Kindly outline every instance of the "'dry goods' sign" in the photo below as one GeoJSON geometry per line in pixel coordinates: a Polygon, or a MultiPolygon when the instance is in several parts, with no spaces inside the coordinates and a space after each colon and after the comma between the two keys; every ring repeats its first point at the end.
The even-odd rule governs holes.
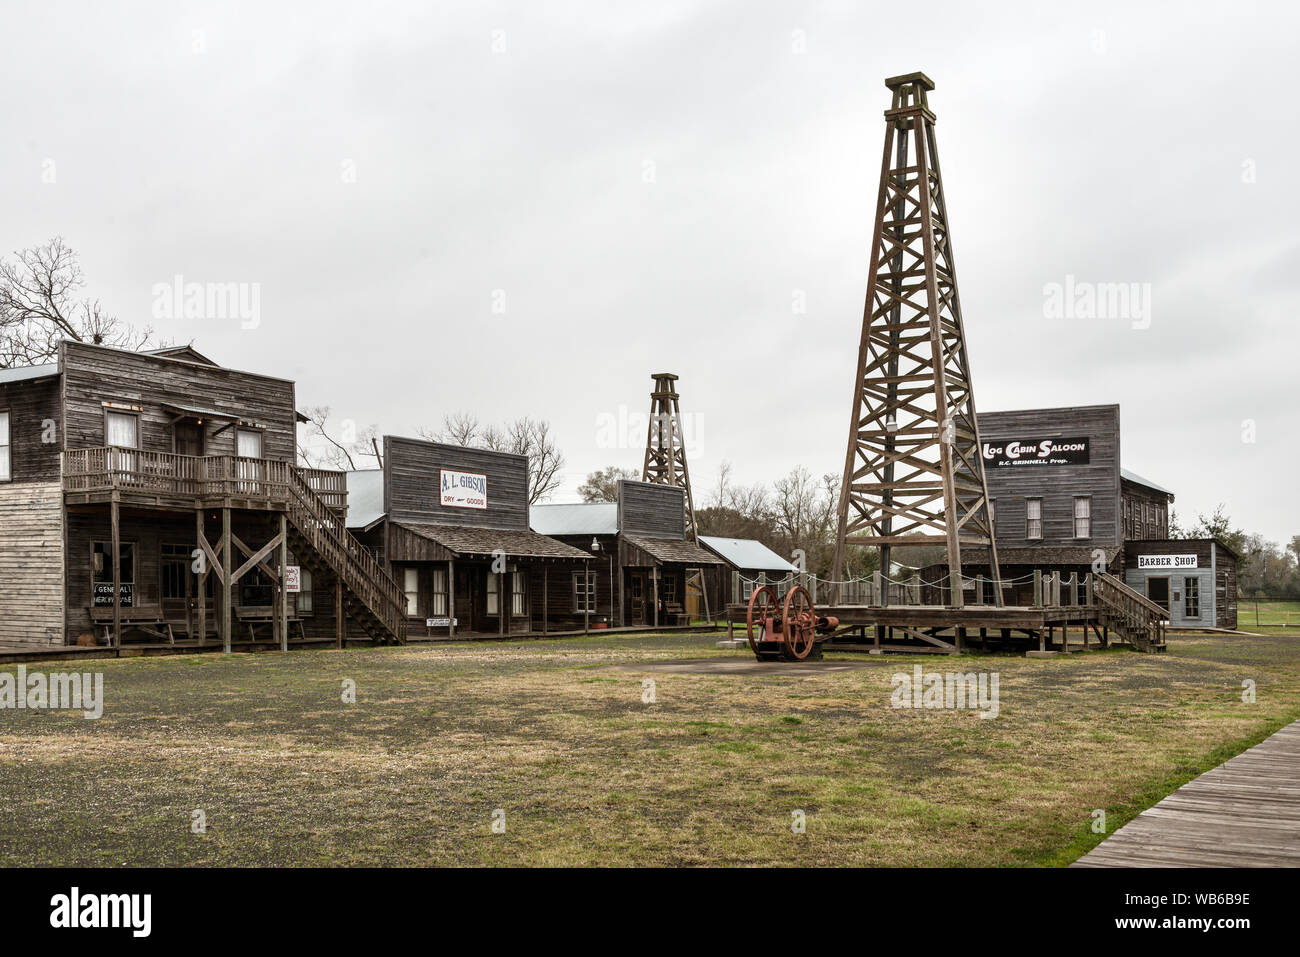
{"type": "Polygon", "coordinates": [[[487,509],[487,478],[485,474],[443,469],[440,473],[441,495],[440,504],[445,507],[449,507],[483,509],[487,509]]]}

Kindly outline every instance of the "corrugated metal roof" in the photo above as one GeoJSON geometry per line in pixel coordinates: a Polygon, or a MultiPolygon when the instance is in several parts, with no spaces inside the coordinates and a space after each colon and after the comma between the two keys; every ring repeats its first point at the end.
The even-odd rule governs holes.
{"type": "Polygon", "coordinates": [[[781,557],[759,541],[709,536],[699,536],[700,543],[714,552],[735,568],[740,569],[789,572],[798,570],[793,564],[781,557]]]}
{"type": "Polygon", "coordinates": [[[349,528],[366,528],[384,515],[383,488],[383,472],[380,468],[368,470],[355,470],[347,472],[348,502],[347,524],[349,528]]]}
{"type": "Polygon", "coordinates": [[[50,363],[35,366],[0,369],[0,383],[21,381],[42,378],[58,374],[58,363],[50,363]]]}
{"type": "Polygon", "coordinates": [[[1121,468],[1120,471],[1121,478],[1153,489],[1160,492],[1166,493],[1172,497],[1175,493],[1127,469],[1121,468]]]}
{"type": "Polygon", "coordinates": [[[587,503],[533,505],[530,509],[530,525],[533,530],[541,534],[552,536],[563,535],[612,535],[618,533],[618,507],[616,503],[587,503]]]}

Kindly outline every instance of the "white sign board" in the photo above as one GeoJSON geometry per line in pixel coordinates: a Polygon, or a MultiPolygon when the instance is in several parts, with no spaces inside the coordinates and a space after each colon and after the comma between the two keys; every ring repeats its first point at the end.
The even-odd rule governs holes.
{"type": "Polygon", "coordinates": [[[1169,570],[1192,569],[1198,568],[1198,559],[1196,554],[1184,554],[1180,555],[1138,555],[1138,570],[1169,570]]]}
{"type": "Polygon", "coordinates": [[[454,625],[458,625],[458,619],[453,619],[445,618],[430,618],[426,619],[426,627],[448,627],[454,625]]]}
{"type": "Polygon", "coordinates": [[[301,589],[301,568],[297,565],[286,565],[285,589],[286,593],[300,593],[301,589]]]}
{"type": "Polygon", "coordinates": [[[487,478],[485,474],[443,469],[440,472],[441,505],[447,507],[487,509],[487,478]]]}

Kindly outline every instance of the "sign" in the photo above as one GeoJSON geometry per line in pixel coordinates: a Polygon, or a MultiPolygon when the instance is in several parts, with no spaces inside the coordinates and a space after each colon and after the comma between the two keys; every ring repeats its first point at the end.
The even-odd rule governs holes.
{"type": "Polygon", "coordinates": [[[1180,555],[1138,555],[1138,570],[1148,569],[1169,570],[1192,569],[1198,568],[1198,558],[1196,554],[1184,554],[1180,555]]]}
{"type": "Polygon", "coordinates": [[[1089,441],[1087,437],[1054,439],[1026,439],[1006,440],[982,443],[982,456],[986,464],[995,467],[1012,467],[1089,464],[1089,441]]]}
{"type": "MultiPolygon", "coordinates": [[[[111,582],[96,582],[93,586],[93,605],[99,607],[111,607],[113,603],[113,587],[111,582]]],[[[133,584],[122,582],[120,586],[120,607],[133,607],[133,584]]]]}
{"type": "Polygon", "coordinates": [[[440,471],[441,505],[447,507],[487,509],[487,477],[483,474],[444,469],[440,471]]]}
{"type": "Polygon", "coordinates": [[[301,593],[301,567],[297,565],[286,565],[285,588],[286,593],[301,593]]]}
{"type": "Polygon", "coordinates": [[[426,627],[449,627],[453,625],[458,625],[458,619],[453,619],[445,618],[430,618],[426,619],[426,627]]]}

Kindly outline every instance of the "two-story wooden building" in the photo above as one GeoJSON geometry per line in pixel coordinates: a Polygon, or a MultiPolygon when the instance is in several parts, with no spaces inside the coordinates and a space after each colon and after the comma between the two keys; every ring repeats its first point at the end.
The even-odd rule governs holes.
{"type": "Polygon", "coordinates": [[[8,644],[121,643],[124,636],[160,641],[240,641],[322,636],[402,640],[401,591],[345,528],[346,492],[344,473],[296,468],[295,384],[288,380],[221,367],[187,346],[141,353],[69,341],[61,344],[56,364],[0,372],[0,641],[8,644]]]}
{"type": "Polygon", "coordinates": [[[348,472],[348,485],[353,499],[347,522],[359,539],[367,545],[402,589],[404,614],[410,639],[516,635],[553,632],[574,624],[571,620],[550,618],[551,594],[568,595],[568,581],[584,572],[593,559],[589,553],[529,529],[528,462],[526,456],[390,436],[383,437],[383,469],[348,472]]]}
{"type": "MultiPolygon", "coordinates": [[[[1106,405],[978,413],[981,449],[992,509],[1004,599],[1013,604],[1031,604],[1034,594],[1033,573],[1058,574],[1062,581],[1082,582],[1091,570],[1113,574],[1171,611],[1170,621],[1181,623],[1184,609],[1192,610],[1186,620],[1235,628],[1235,556],[1225,547],[1168,540],[1172,491],[1121,466],[1120,406],[1106,405]],[[1214,581],[1171,587],[1166,574],[1149,576],[1137,566],[1139,554],[1177,554],[1200,553],[1214,581]],[[1208,593],[1227,588],[1222,599],[1208,593]]],[[[965,601],[993,599],[988,549],[962,549],[965,601]]],[[[947,572],[938,566],[922,570],[921,578],[928,582],[947,572]]]]}

